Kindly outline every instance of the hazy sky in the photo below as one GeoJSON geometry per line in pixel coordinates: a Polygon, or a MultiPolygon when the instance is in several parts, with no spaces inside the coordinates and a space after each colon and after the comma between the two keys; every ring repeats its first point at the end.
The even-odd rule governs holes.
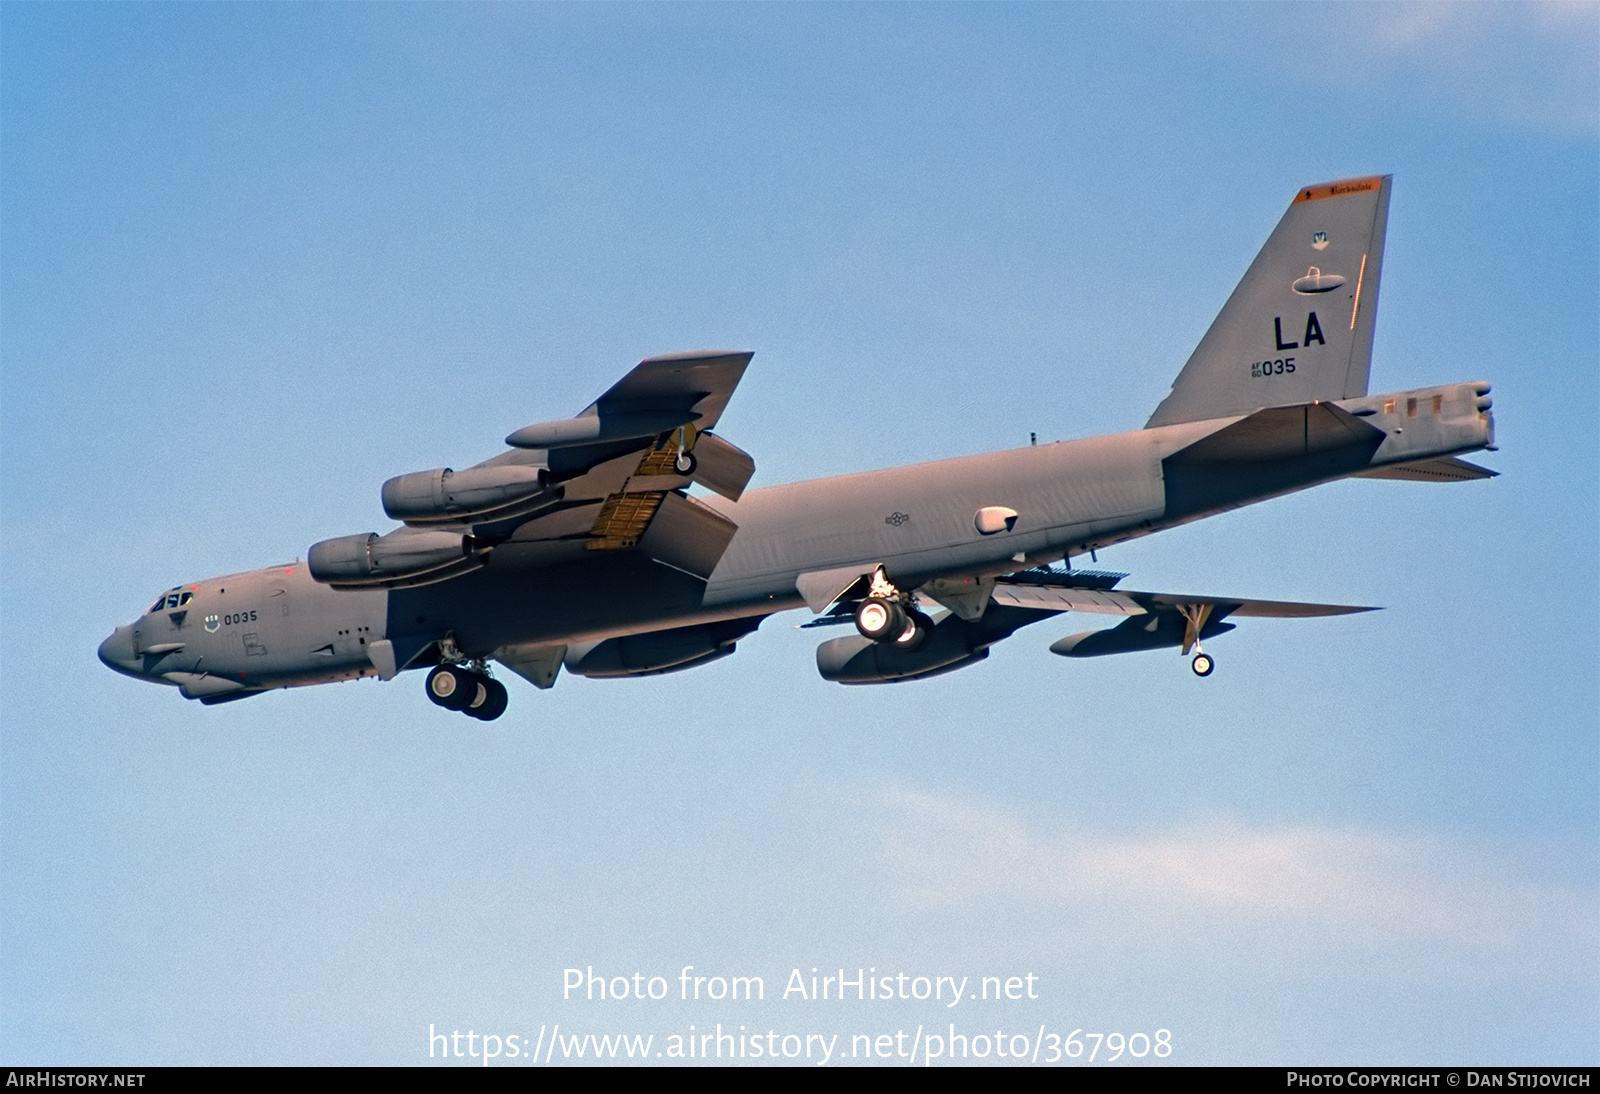
{"type": "Polygon", "coordinates": [[[713,1030],[838,1038],[834,1063],[858,1035],[1024,1036],[1169,1031],[1172,1063],[1596,1063],[1600,1041],[1600,9],[1593,5],[46,5],[0,4],[0,690],[0,1057],[13,1064],[427,1063],[430,1029],[495,1035],[505,1062],[543,1030],[668,1038],[713,1030]],[[1133,588],[1385,606],[1384,612],[1318,621],[1251,620],[1211,645],[1218,672],[1200,681],[1171,650],[1070,663],[1047,645],[1105,620],[1073,616],[1022,631],[973,668],[919,683],[847,689],[819,679],[802,613],[771,618],[723,662],[666,678],[511,686],[510,713],[481,725],[429,705],[419,675],[284,692],[210,709],[103,669],[95,645],[169,585],[293,558],[329,536],[387,528],[377,489],[389,475],[486,459],[513,428],[577,412],[645,355],[710,346],[756,352],[719,431],[755,455],[758,485],[1140,427],[1300,185],[1378,172],[1395,174],[1372,390],[1492,380],[1502,477],[1447,487],[1354,479],[1102,552],[1133,588]],[[1037,998],[965,1002],[783,999],[793,970],[1023,979],[1037,998]],[[662,1001],[562,999],[566,968],[667,982],[662,1001]],[[682,967],[707,977],[762,976],[764,1001],[680,1000],[682,967]]]}

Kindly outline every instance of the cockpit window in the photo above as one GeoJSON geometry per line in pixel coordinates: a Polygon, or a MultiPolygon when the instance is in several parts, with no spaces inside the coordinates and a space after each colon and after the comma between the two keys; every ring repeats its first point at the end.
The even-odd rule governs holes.
{"type": "Polygon", "coordinates": [[[149,609],[147,615],[162,611],[163,609],[172,610],[186,605],[195,597],[195,589],[183,591],[175,589],[161,595],[149,609]]]}

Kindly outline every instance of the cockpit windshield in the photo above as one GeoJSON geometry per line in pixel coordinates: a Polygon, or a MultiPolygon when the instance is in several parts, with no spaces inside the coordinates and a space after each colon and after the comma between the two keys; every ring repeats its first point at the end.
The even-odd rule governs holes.
{"type": "Polygon", "coordinates": [[[146,614],[151,614],[166,609],[176,609],[186,605],[194,598],[195,590],[173,589],[159,597],[146,614]]]}

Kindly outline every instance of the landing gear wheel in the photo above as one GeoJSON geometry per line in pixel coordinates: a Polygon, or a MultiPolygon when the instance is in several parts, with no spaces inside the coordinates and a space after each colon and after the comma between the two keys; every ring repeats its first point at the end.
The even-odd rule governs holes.
{"type": "Polygon", "coordinates": [[[474,702],[463,711],[473,718],[484,721],[493,721],[504,713],[508,705],[508,693],[503,684],[491,678],[478,677],[478,694],[474,702]]]}
{"type": "Polygon", "coordinates": [[[905,611],[897,602],[879,597],[870,597],[856,609],[855,620],[858,631],[862,636],[874,641],[883,641],[900,636],[905,632],[908,622],[905,611]]]}
{"type": "Polygon", "coordinates": [[[698,464],[697,458],[689,451],[680,451],[677,455],[674,462],[674,470],[678,475],[686,477],[693,475],[697,468],[698,464]]]}
{"type": "Polygon", "coordinates": [[[450,710],[463,711],[477,696],[479,678],[468,670],[452,665],[440,665],[431,672],[426,681],[426,690],[429,698],[438,705],[450,710]]]}
{"type": "Polygon", "coordinates": [[[913,609],[907,613],[907,626],[893,641],[894,647],[899,650],[910,651],[920,648],[927,640],[934,628],[934,620],[919,610],[913,609]]]}
{"type": "Polygon", "coordinates": [[[1191,662],[1191,667],[1194,674],[1200,677],[1205,677],[1211,675],[1215,666],[1213,658],[1209,655],[1197,652],[1191,662]]]}

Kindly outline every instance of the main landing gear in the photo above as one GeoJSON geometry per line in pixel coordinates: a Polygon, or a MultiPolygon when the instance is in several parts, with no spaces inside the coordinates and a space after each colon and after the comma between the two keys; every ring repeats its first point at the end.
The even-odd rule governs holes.
{"type": "Polygon", "coordinates": [[[880,570],[874,575],[869,597],[858,606],[855,613],[855,623],[859,633],[872,641],[890,644],[897,649],[908,651],[920,648],[932,632],[935,621],[915,607],[909,595],[900,592],[889,583],[880,570]]]}
{"type": "Polygon", "coordinates": [[[426,683],[426,691],[431,701],[444,708],[462,712],[474,718],[485,721],[495,720],[506,711],[509,697],[504,685],[483,673],[450,664],[441,664],[429,674],[426,683]]]}

